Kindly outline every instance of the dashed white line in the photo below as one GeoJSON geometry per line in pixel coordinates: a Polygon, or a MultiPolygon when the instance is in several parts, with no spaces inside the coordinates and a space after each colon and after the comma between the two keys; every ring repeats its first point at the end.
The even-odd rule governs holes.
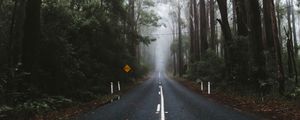
{"type": "Polygon", "coordinates": [[[160,111],[160,104],[158,104],[157,107],[156,113],[158,114],[160,111]]]}
{"type": "Polygon", "coordinates": [[[159,79],[160,77],[160,71],[159,73],[159,79]]]}
{"type": "Polygon", "coordinates": [[[160,93],[161,99],[161,120],[165,120],[165,115],[164,106],[164,102],[163,89],[161,85],[159,86],[160,90],[161,95],[160,93]]]}

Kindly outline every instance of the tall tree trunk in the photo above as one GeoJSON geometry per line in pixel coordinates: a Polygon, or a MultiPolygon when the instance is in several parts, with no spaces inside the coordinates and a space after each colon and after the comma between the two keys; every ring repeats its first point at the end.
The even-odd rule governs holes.
{"type": "Polygon", "coordinates": [[[178,2],[178,41],[179,39],[178,44],[178,51],[179,49],[178,56],[178,66],[179,66],[178,68],[179,72],[179,76],[181,77],[183,74],[183,57],[182,42],[182,38],[181,23],[182,25],[181,20],[181,8],[178,2]]]}
{"type": "Polygon", "coordinates": [[[196,61],[199,61],[200,59],[200,41],[199,37],[200,39],[199,30],[199,17],[197,4],[196,0],[193,0],[194,16],[194,34],[195,38],[194,36],[195,42],[195,47],[194,51],[195,53],[195,57],[196,61]]]}
{"type": "Polygon", "coordinates": [[[232,23],[233,27],[232,26],[233,29],[233,31],[234,33],[238,32],[237,29],[237,0],[231,0],[232,6],[232,10],[233,24],[232,23]]]}
{"type": "Polygon", "coordinates": [[[22,44],[23,33],[23,29],[25,16],[26,2],[28,0],[21,0],[19,4],[17,9],[17,13],[18,13],[16,17],[17,18],[15,26],[15,42],[14,40],[12,48],[13,50],[13,63],[16,64],[17,62],[21,62],[21,56],[22,52],[21,47],[22,49],[22,46],[21,42],[22,44]]]}
{"type": "Polygon", "coordinates": [[[15,1],[15,7],[14,7],[12,19],[10,31],[9,45],[8,48],[8,59],[10,71],[10,74],[9,79],[14,79],[15,75],[15,69],[17,62],[20,62],[21,50],[21,43],[23,36],[23,30],[22,28],[24,23],[25,11],[26,0],[22,0],[20,1],[15,1]]]}
{"type": "Polygon", "coordinates": [[[265,64],[265,59],[264,55],[263,50],[262,33],[260,8],[258,0],[247,0],[246,3],[246,9],[248,14],[247,19],[248,26],[249,30],[249,52],[250,60],[249,62],[252,66],[250,70],[251,76],[253,76],[252,81],[254,86],[253,87],[259,88],[259,82],[260,80],[264,80],[266,79],[265,64]]]}
{"type": "Polygon", "coordinates": [[[136,45],[137,43],[136,38],[135,23],[135,0],[129,0],[129,19],[128,17],[129,23],[129,31],[130,33],[129,38],[131,42],[130,43],[130,48],[129,50],[132,55],[133,56],[135,60],[137,60],[136,45]]]}
{"type": "Polygon", "coordinates": [[[295,76],[295,80],[296,84],[298,82],[297,77],[297,71],[295,59],[295,52],[299,50],[295,50],[294,46],[292,45],[295,45],[296,45],[297,41],[295,41],[296,37],[294,36],[293,35],[292,24],[291,16],[292,12],[291,5],[292,7],[291,3],[292,4],[291,0],[288,0],[287,3],[287,11],[288,27],[287,36],[288,38],[287,45],[289,45],[288,51],[289,55],[288,60],[289,76],[291,77],[295,76]],[[293,40],[294,40],[294,44],[293,44],[293,40]]]}
{"type": "Polygon", "coordinates": [[[16,14],[18,6],[18,2],[20,1],[15,1],[14,7],[12,13],[11,23],[10,26],[10,32],[8,45],[7,50],[8,54],[7,52],[8,57],[6,58],[8,58],[7,63],[8,61],[9,73],[9,80],[12,80],[14,76],[13,60],[13,48],[15,39],[14,38],[14,31],[16,19],[16,14]]]}
{"type": "Polygon", "coordinates": [[[294,51],[292,51],[292,53],[293,59],[292,57],[294,70],[295,78],[295,84],[298,85],[298,75],[296,62],[296,58],[298,58],[298,44],[297,40],[296,27],[295,15],[294,2],[295,1],[291,0],[291,10],[292,18],[293,28],[294,44],[294,51]]]}
{"type": "MultiPolygon", "coordinates": [[[[22,58],[23,66],[24,71],[25,71],[31,74],[33,73],[33,68],[36,62],[37,50],[38,44],[37,46],[39,39],[40,41],[40,14],[41,4],[41,0],[29,0],[27,1],[26,12],[26,18],[24,24],[24,29],[23,48],[23,54],[22,58]]],[[[27,80],[32,82],[32,77],[28,77],[27,80]]]]}
{"type": "Polygon", "coordinates": [[[231,75],[233,66],[232,65],[232,59],[231,61],[232,56],[231,54],[232,52],[230,46],[233,40],[232,39],[232,35],[228,20],[227,7],[227,0],[217,0],[219,7],[219,8],[221,15],[221,19],[223,20],[218,19],[218,21],[220,24],[224,38],[223,46],[224,48],[224,54],[226,69],[226,78],[228,79],[232,79],[233,76],[231,75]]]}
{"type": "Polygon", "coordinates": [[[190,0],[189,13],[190,17],[189,15],[189,25],[190,31],[189,29],[190,33],[190,62],[193,63],[194,63],[196,55],[195,57],[195,33],[194,24],[193,17],[194,19],[193,4],[193,0],[190,0]]]}
{"type": "Polygon", "coordinates": [[[277,19],[278,33],[279,40],[280,44],[280,48],[282,49],[282,35],[281,28],[282,30],[281,24],[281,20],[280,5],[280,1],[282,0],[277,0],[276,3],[276,7],[277,19]]]}
{"type": "Polygon", "coordinates": [[[210,36],[211,42],[211,48],[215,53],[216,51],[216,44],[215,35],[216,33],[215,28],[216,30],[215,25],[215,5],[214,0],[210,0],[210,22],[211,32],[210,36]]]}
{"type": "Polygon", "coordinates": [[[206,14],[206,9],[205,0],[200,0],[200,27],[201,25],[200,29],[200,33],[201,47],[201,55],[204,55],[206,52],[208,48],[207,35],[207,24],[206,20],[207,22],[206,17],[207,19],[206,14]]]}
{"type": "Polygon", "coordinates": [[[247,15],[246,17],[247,13],[246,15],[245,1],[243,0],[233,0],[236,5],[237,26],[237,34],[240,36],[247,36],[248,34],[248,30],[246,24],[247,26],[247,15]]]}
{"type": "Polygon", "coordinates": [[[233,1],[235,4],[236,13],[237,31],[237,35],[240,37],[237,39],[245,40],[242,42],[237,42],[242,44],[239,44],[239,48],[235,48],[235,52],[236,51],[239,49],[243,50],[245,52],[244,54],[239,52],[237,52],[237,56],[244,58],[242,60],[241,58],[235,59],[235,61],[239,67],[240,66],[241,67],[236,68],[237,80],[239,80],[240,81],[236,81],[242,85],[248,84],[246,82],[248,78],[248,71],[249,67],[248,62],[249,58],[247,53],[248,49],[246,48],[248,48],[246,39],[245,39],[248,34],[247,21],[247,14],[245,6],[245,1],[243,0],[233,0],[233,1]]]}
{"type": "Polygon", "coordinates": [[[263,1],[264,13],[265,27],[266,37],[267,41],[268,49],[271,55],[271,57],[276,59],[277,73],[277,79],[279,83],[279,92],[283,95],[285,87],[284,89],[285,84],[283,66],[282,64],[281,49],[278,35],[278,31],[276,17],[275,12],[274,1],[272,0],[265,0],[263,1]]]}
{"type": "Polygon", "coordinates": [[[298,45],[297,40],[296,27],[295,14],[294,10],[295,12],[294,5],[294,0],[291,0],[290,11],[291,9],[292,19],[293,32],[293,36],[294,40],[293,38],[294,42],[294,50],[295,56],[297,59],[298,53],[298,45]]]}

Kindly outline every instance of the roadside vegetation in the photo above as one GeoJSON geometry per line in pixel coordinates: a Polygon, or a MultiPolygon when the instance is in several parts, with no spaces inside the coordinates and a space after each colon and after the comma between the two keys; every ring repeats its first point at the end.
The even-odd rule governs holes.
{"type": "MultiPolygon", "coordinates": [[[[299,27],[297,24],[299,13],[298,7],[299,1],[291,0],[208,0],[191,0],[189,1],[178,1],[174,2],[173,17],[172,23],[176,25],[173,29],[173,42],[170,50],[172,53],[169,59],[171,61],[168,67],[174,76],[182,78],[196,82],[203,81],[204,83],[211,82],[215,94],[225,97],[222,99],[219,97],[213,97],[221,101],[226,101],[226,99],[234,100],[236,98],[244,98],[237,101],[244,102],[251,101],[251,104],[245,104],[250,107],[256,104],[269,106],[268,111],[274,114],[278,113],[278,110],[290,109],[280,115],[287,113],[291,115],[296,119],[296,111],[299,106],[300,96],[299,71],[300,67],[299,48],[298,42],[299,36],[298,31],[299,27]],[[284,105],[291,104],[287,108],[284,105]]],[[[201,85],[197,84],[198,88],[201,85]]]]}
{"type": "Polygon", "coordinates": [[[161,18],[155,14],[151,9],[154,5],[153,1],[147,0],[140,1],[128,0],[0,0],[0,119],[29,119],[37,115],[43,114],[78,105],[98,99],[102,100],[110,94],[110,81],[116,82],[120,81],[122,85],[132,86],[138,79],[143,77],[153,68],[149,66],[153,61],[144,58],[152,55],[146,49],[149,44],[156,40],[148,36],[143,36],[140,31],[146,31],[151,34],[151,30],[144,30],[145,27],[152,27],[153,31],[159,25],[158,20],[161,18]],[[129,73],[125,73],[122,69],[126,64],[130,65],[132,69],[129,73]]]}

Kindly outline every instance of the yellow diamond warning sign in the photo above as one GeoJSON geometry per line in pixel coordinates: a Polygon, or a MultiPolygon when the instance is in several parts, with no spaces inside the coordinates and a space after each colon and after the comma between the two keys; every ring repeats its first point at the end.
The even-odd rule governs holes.
{"type": "Polygon", "coordinates": [[[132,68],[128,65],[125,65],[123,68],[123,69],[126,73],[130,72],[132,68]]]}

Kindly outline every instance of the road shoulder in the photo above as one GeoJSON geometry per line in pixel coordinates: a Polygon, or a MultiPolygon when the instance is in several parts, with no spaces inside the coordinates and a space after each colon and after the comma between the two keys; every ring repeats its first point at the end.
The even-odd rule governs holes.
{"type": "Polygon", "coordinates": [[[143,83],[147,80],[149,79],[150,75],[149,75],[142,78],[136,80],[131,84],[124,87],[123,88],[122,92],[116,92],[115,94],[111,95],[106,95],[99,98],[86,103],[82,103],[79,105],[66,108],[51,112],[41,115],[37,115],[32,119],[35,120],[59,120],[57,119],[63,120],[67,120],[72,119],[77,116],[81,114],[83,114],[96,109],[105,105],[111,102],[112,99],[117,99],[118,96],[121,96],[127,93],[131,90],[135,88],[137,86],[143,83]]]}
{"type": "Polygon", "coordinates": [[[239,96],[241,95],[226,93],[227,92],[214,91],[209,95],[208,96],[207,91],[201,91],[201,87],[196,82],[183,79],[184,78],[173,77],[169,76],[187,88],[197,93],[210,99],[215,102],[219,103],[232,108],[238,111],[251,114],[252,115],[257,115],[263,118],[263,119],[282,120],[299,120],[300,118],[300,106],[292,102],[275,99],[265,100],[264,102],[258,101],[257,102],[257,98],[251,97],[239,96]]]}

